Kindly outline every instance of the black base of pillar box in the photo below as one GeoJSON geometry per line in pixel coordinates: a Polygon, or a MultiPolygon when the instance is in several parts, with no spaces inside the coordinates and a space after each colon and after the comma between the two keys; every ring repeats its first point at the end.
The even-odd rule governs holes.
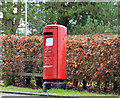
{"type": "Polygon", "coordinates": [[[45,92],[49,89],[55,88],[56,89],[66,89],[66,83],[64,82],[44,82],[43,85],[43,91],[45,92]]]}

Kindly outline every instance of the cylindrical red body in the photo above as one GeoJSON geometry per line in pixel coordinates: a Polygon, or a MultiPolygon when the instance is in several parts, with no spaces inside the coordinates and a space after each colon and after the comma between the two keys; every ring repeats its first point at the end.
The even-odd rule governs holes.
{"type": "Polygon", "coordinates": [[[61,25],[48,25],[44,27],[43,32],[43,79],[54,80],[54,79],[57,80],[65,80],[66,78],[66,41],[67,31],[66,27],[65,27],[61,25]]]}

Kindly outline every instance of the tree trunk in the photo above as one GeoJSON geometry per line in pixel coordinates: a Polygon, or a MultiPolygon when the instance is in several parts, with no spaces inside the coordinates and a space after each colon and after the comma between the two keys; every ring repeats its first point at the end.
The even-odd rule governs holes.
{"type": "Polygon", "coordinates": [[[105,81],[105,85],[104,89],[105,91],[109,89],[107,89],[109,86],[109,81],[105,81]]]}
{"type": "Polygon", "coordinates": [[[114,81],[113,83],[114,85],[113,90],[117,90],[118,89],[118,85],[119,85],[118,81],[114,81]]]}
{"type": "Polygon", "coordinates": [[[76,87],[78,86],[78,79],[74,79],[73,85],[76,87]]]}
{"type": "Polygon", "coordinates": [[[7,6],[9,5],[6,5],[5,0],[2,0],[2,5],[3,13],[3,17],[2,21],[4,26],[4,30],[5,34],[11,34],[15,35],[16,33],[16,31],[18,27],[21,16],[20,16],[22,12],[21,10],[22,8],[22,3],[20,2],[16,3],[18,4],[17,7],[17,15],[16,13],[17,17],[14,17],[15,14],[13,12],[13,8],[11,7],[15,7],[14,6],[12,2],[8,3],[11,5],[7,6]],[[13,16],[11,17],[12,16],[7,16],[7,12],[8,13],[11,15],[13,16]],[[15,18],[15,23],[13,23],[13,21],[15,18]],[[7,10],[8,7],[10,11],[7,10]]]}
{"type": "Polygon", "coordinates": [[[20,18],[17,18],[13,27],[13,33],[16,34],[16,31],[19,25],[20,18]]]}
{"type": "Polygon", "coordinates": [[[87,89],[87,85],[86,87],[87,82],[83,79],[83,89],[87,89]]]}

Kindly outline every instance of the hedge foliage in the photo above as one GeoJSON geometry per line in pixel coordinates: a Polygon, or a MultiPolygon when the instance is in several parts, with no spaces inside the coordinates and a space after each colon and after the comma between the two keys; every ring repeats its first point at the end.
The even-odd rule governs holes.
{"type": "Polygon", "coordinates": [[[67,74],[69,79],[75,78],[75,76],[79,77],[79,79],[83,79],[87,81],[91,84],[93,80],[94,81],[104,80],[119,81],[120,79],[120,38],[117,36],[119,35],[95,35],[93,36],[88,35],[84,36],[68,36],[67,45],[67,69],[68,67],[67,74]]]}
{"type": "Polygon", "coordinates": [[[42,36],[38,37],[36,36],[32,37],[28,37],[22,36],[23,37],[17,36],[13,36],[15,35],[10,36],[6,35],[7,36],[2,36],[2,40],[3,56],[3,60],[4,64],[2,66],[2,70],[3,68],[2,74],[5,76],[11,76],[9,75],[13,72],[22,72],[33,73],[31,72],[37,73],[41,73],[42,71],[42,46],[43,48],[42,43],[42,36]]]}
{"type": "MultiPolygon", "coordinates": [[[[87,81],[88,80],[90,84],[94,81],[104,80],[119,81],[120,79],[120,36],[118,35],[93,35],[95,36],[89,35],[69,35],[67,38],[67,66],[67,80],[71,80],[75,78],[83,79],[87,81]]],[[[1,67],[2,67],[2,75],[10,77],[10,73],[15,72],[23,72],[32,73],[30,72],[37,73],[42,73],[43,71],[42,64],[42,57],[43,41],[43,37],[41,36],[35,36],[29,37],[21,36],[23,37],[12,35],[6,35],[1,37],[2,39],[2,44],[3,54],[2,58],[4,63],[1,67]]]]}

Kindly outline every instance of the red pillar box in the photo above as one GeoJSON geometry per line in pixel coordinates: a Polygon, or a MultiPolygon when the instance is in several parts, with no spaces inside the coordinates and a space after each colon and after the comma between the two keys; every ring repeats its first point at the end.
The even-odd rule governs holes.
{"type": "Polygon", "coordinates": [[[44,27],[43,32],[43,78],[45,81],[43,85],[43,89],[45,90],[53,88],[64,89],[66,88],[66,83],[65,85],[64,80],[66,80],[66,42],[67,30],[65,26],[59,25],[48,25],[44,27]]]}

